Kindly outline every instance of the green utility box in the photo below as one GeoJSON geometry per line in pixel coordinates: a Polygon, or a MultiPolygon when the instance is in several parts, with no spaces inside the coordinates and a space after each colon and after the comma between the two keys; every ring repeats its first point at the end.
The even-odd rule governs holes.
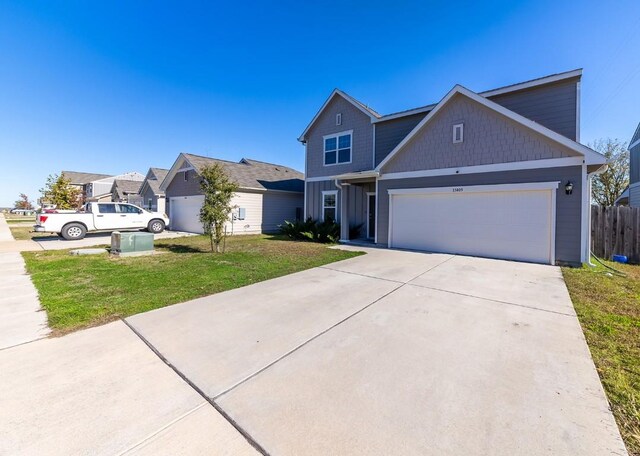
{"type": "Polygon", "coordinates": [[[154,236],[152,233],[136,232],[119,232],[117,231],[112,233],[111,238],[111,254],[116,255],[124,255],[147,254],[153,253],[154,247],[154,236]]]}

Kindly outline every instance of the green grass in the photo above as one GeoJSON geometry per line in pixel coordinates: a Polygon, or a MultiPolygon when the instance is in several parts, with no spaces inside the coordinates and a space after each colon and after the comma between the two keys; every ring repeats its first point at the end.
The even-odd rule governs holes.
{"type": "Polygon", "coordinates": [[[112,258],[106,254],[97,256],[72,256],[66,251],[28,252],[23,253],[30,274],[39,292],[41,302],[48,315],[49,323],[55,334],[61,334],[81,328],[103,323],[119,318],[243,286],[355,256],[362,253],[331,249],[321,244],[291,241],[280,237],[256,236],[239,236],[228,238],[225,254],[215,254],[208,251],[208,238],[201,236],[156,241],[156,250],[161,253],[152,256],[112,258]]]}
{"type": "Polygon", "coordinates": [[[55,236],[55,234],[49,233],[42,233],[32,232],[33,228],[31,227],[17,227],[9,225],[10,230],[15,240],[29,240],[37,238],[48,237],[55,236]]]}
{"type": "Polygon", "coordinates": [[[564,268],[563,273],[593,358],[627,448],[632,455],[640,455],[640,266],[622,265],[606,262],[604,263],[625,273],[626,277],[610,274],[608,270],[601,266],[594,269],[586,267],[580,269],[564,268]]]}

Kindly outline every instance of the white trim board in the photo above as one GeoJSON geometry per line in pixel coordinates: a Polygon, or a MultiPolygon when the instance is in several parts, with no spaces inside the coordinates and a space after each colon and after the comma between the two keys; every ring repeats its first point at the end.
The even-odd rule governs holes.
{"type": "Polygon", "coordinates": [[[640,139],[637,140],[633,143],[628,146],[628,149],[634,148],[635,146],[640,145],[640,139]]]}
{"type": "Polygon", "coordinates": [[[559,144],[568,148],[584,156],[586,164],[605,164],[606,160],[602,155],[585,146],[567,138],[498,104],[489,100],[484,97],[473,92],[460,85],[456,85],[449,92],[425,118],[394,148],[376,168],[378,172],[413,139],[438,113],[455,95],[460,94],[506,117],[511,120],[536,132],[559,144]]]}
{"type": "Polygon", "coordinates": [[[359,102],[358,101],[341,90],[336,88],[332,92],[315,115],[311,121],[307,126],[303,132],[298,138],[298,141],[305,143],[306,139],[306,135],[310,129],[315,123],[322,113],[326,107],[335,96],[340,96],[370,118],[372,121],[378,118],[373,112],[365,108],[364,105],[359,102]]]}
{"type": "Polygon", "coordinates": [[[388,195],[394,195],[430,194],[435,193],[481,193],[505,191],[531,191],[552,190],[557,189],[560,183],[559,181],[553,181],[549,182],[535,182],[529,183],[507,184],[484,185],[464,186],[431,187],[419,188],[388,189],[388,195]]]}
{"type": "Polygon", "coordinates": [[[383,180],[428,177],[455,175],[461,175],[483,173],[513,171],[531,169],[536,169],[575,166],[581,166],[584,161],[582,157],[566,157],[566,158],[535,160],[493,164],[468,166],[455,168],[445,168],[402,172],[381,174],[378,179],[383,180]]]}

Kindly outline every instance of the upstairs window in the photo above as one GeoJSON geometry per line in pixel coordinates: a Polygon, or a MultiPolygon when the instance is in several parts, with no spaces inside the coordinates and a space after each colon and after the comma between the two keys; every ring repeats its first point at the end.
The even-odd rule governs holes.
{"type": "Polygon", "coordinates": [[[332,135],[324,136],[324,166],[330,165],[351,163],[352,139],[352,132],[345,132],[332,135]]]}
{"type": "Polygon", "coordinates": [[[338,126],[342,125],[342,115],[341,113],[337,113],[336,116],[336,125],[338,126]]]}
{"type": "Polygon", "coordinates": [[[463,142],[464,130],[464,124],[457,124],[453,126],[453,143],[461,143],[463,142]]]}

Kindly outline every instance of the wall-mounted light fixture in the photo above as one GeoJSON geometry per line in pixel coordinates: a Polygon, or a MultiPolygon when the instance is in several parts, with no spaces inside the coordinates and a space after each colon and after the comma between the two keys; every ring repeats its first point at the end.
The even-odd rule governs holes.
{"type": "Polygon", "coordinates": [[[567,182],[565,185],[565,191],[567,195],[571,195],[573,190],[573,184],[571,181],[567,181],[567,182]]]}

